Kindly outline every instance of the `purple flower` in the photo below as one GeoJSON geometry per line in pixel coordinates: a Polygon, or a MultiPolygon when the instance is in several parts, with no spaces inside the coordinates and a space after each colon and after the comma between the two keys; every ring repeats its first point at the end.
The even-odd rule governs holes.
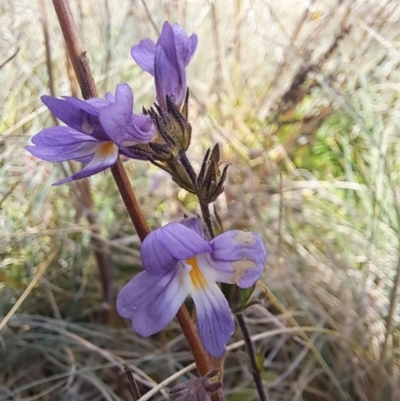
{"type": "Polygon", "coordinates": [[[42,101],[56,117],[67,125],[46,129],[35,135],[32,139],[33,146],[26,146],[27,150],[35,156],[45,161],[57,161],[76,160],[87,164],[82,170],[71,176],[58,181],[52,185],[59,185],[77,179],[88,177],[111,167],[116,161],[120,152],[130,157],[141,158],[125,147],[140,143],[147,143],[155,137],[155,127],[148,116],[133,114],[133,95],[130,87],[126,84],[117,85],[115,97],[109,93],[105,99],[90,99],[85,101],[75,98],[66,96],[61,99],[54,98],[50,96],[43,96],[42,101]]]}
{"type": "Polygon", "coordinates": [[[259,279],[264,269],[267,254],[261,239],[254,233],[235,230],[226,232],[209,241],[205,239],[200,219],[185,219],[178,223],[171,223],[150,233],[142,243],[141,258],[145,271],[138,274],[125,285],[118,295],[116,303],[118,313],[121,317],[131,319],[133,328],[144,338],[160,331],[170,323],[189,294],[192,298],[196,307],[199,334],[207,351],[215,357],[222,357],[227,342],[234,330],[234,324],[229,305],[216,282],[235,284],[242,288],[249,288],[259,279]]]}
{"type": "Polygon", "coordinates": [[[193,56],[196,49],[198,40],[197,35],[192,34],[189,38],[184,29],[177,24],[171,25],[166,21],[163,26],[161,34],[156,44],[149,38],[142,40],[139,44],[131,48],[131,55],[136,62],[142,69],[155,77],[157,99],[161,107],[165,110],[167,109],[166,100],[167,94],[176,106],[180,107],[185,98],[187,88],[185,68],[189,63],[193,56]]]}

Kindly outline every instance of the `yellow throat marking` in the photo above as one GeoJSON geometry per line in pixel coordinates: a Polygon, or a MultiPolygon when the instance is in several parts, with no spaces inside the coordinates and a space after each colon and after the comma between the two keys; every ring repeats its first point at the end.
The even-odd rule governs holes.
{"type": "Polygon", "coordinates": [[[190,277],[194,287],[196,290],[207,286],[207,282],[199,268],[197,262],[196,257],[192,257],[187,259],[186,258],[186,263],[191,266],[192,266],[192,270],[190,272],[190,277]]]}
{"type": "Polygon", "coordinates": [[[105,156],[113,154],[115,151],[116,146],[113,142],[109,141],[111,142],[106,142],[100,146],[99,153],[100,156],[105,157],[105,156]]]}

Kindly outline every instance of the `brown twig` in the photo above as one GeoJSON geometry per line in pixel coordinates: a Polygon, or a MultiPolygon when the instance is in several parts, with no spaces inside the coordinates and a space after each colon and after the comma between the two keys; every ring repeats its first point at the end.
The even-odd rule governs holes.
{"type": "Polygon", "coordinates": [[[114,178],[129,215],[134,226],[141,241],[143,241],[150,232],[150,230],[146,222],[130,182],[129,178],[121,160],[119,158],[111,170],[114,178]]]}
{"type": "MultiPolygon", "coordinates": [[[[56,11],[75,73],[84,98],[96,97],[97,93],[93,77],[89,68],[89,64],[86,53],[83,49],[71,11],[67,0],[52,0],[56,11]]],[[[141,240],[143,240],[150,231],[145,220],[132,188],[121,160],[118,160],[112,169],[112,173],[116,182],[130,217],[141,240]]],[[[197,366],[200,375],[203,376],[213,369],[209,356],[205,350],[198,336],[192,321],[184,304],[178,312],[177,319],[188,342],[197,366]]],[[[222,401],[224,398],[213,398],[213,401],[222,401]]]]}
{"type": "Polygon", "coordinates": [[[62,30],[67,47],[68,53],[70,57],[73,68],[84,99],[86,99],[97,96],[97,91],[94,79],[91,73],[88,59],[82,45],[78,32],[68,1],[64,0],[53,0],[53,4],[62,30]]]}
{"type": "Polygon", "coordinates": [[[124,370],[128,380],[130,393],[135,401],[139,400],[141,396],[137,383],[133,375],[132,369],[127,365],[124,365],[124,370]]]}

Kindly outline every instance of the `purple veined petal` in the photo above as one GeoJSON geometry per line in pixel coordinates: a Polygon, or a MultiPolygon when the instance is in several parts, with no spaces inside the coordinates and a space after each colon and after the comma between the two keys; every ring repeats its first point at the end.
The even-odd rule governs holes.
{"type": "Polygon", "coordinates": [[[162,46],[157,46],[155,57],[155,81],[157,97],[157,101],[163,109],[167,109],[166,100],[167,94],[176,105],[180,105],[184,99],[186,91],[186,77],[184,68],[180,68],[176,61],[176,56],[168,54],[167,50],[162,46]]]}
{"type": "MultiPolygon", "coordinates": [[[[77,98],[70,96],[62,96],[63,99],[70,105],[71,105],[77,109],[83,110],[84,111],[89,114],[94,116],[98,116],[99,114],[99,109],[95,106],[95,102],[92,100],[96,100],[91,98],[92,102],[90,102],[77,98]]],[[[97,99],[97,100],[103,100],[101,99],[97,99]]]]}
{"type": "Polygon", "coordinates": [[[102,126],[109,137],[119,147],[122,143],[124,139],[126,126],[132,115],[133,111],[133,96],[131,88],[126,84],[121,84],[116,87],[115,103],[111,103],[107,106],[100,109],[99,119],[102,126]]]}
{"type": "Polygon", "coordinates": [[[141,40],[139,44],[132,47],[131,50],[131,56],[140,67],[145,71],[149,73],[154,76],[154,60],[156,45],[151,39],[147,38],[142,40],[141,40]]]}
{"type": "Polygon", "coordinates": [[[225,297],[216,283],[207,282],[207,285],[194,291],[191,291],[190,294],[195,304],[198,323],[197,324],[199,334],[205,348],[211,355],[217,358],[221,357],[224,352],[228,341],[234,331],[235,327],[229,305],[225,297]]]}
{"type": "Polygon", "coordinates": [[[105,97],[106,99],[106,101],[111,102],[115,102],[115,95],[113,93],[109,92],[107,92],[105,97]]]}
{"type": "Polygon", "coordinates": [[[55,98],[51,96],[42,96],[41,98],[42,102],[46,105],[54,116],[70,127],[82,132],[82,125],[83,113],[81,109],[74,104],[63,99],[55,98]]]}
{"type": "Polygon", "coordinates": [[[125,140],[132,141],[135,143],[147,143],[153,140],[156,134],[156,130],[154,124],[149,116],[145,115],[141,115],[133,114],[130,118],[127,124],[126,129],[126,135],[125,140]]]}
{"type": "Polygon", "coordinates": [[[170,25],[168,21],[165,21],[162,28],[161,33],[157,41],[156,46],[156,47],[161,46],[163,46],[166,50],[169,55],[176,55],[175,42],[173,27],[170,25]]]}
{"type": "Polygon", "coordinates": [[[97,144],[95,148],[94,155],[90,162],[81,170],[77,173],[51,184],[55,186],[59,185],[78,179],[86,178],[93,175],[105,170],[113,165],[116,161],[118,157],[118,147],[112,142],[105,142],[97,144]]]}
{"type": "Polygon", "coordinates": [[[27,146],[26,149],[35,156],[43,160],[57,162],[80,158],[93,154],[98,143],[96,139],[86,134],[80,132],[68,127],[60,127],[46,129],[38,133],[32,139],[32,143],[36,146],[27,146]]]}
{"type": "Polygon", "coordinates": [[[186,92],[186,76],[184,66],[182,60],[179,60],[176,47],[176,42],[173,28],[167,21],[163,25],[161,33],[156,45],[155,60],[154,64],[156,92],[157,92],[157,99],[161,107],[166,109],[166,95],[168,95],[175,104],[179,106],[183,102],[186,92]]]}
{"type": "Polygon", "coordinates": [[[92,98],[85,100],[86,103],[92,106],[98,110],[109,105],[110,103],[114,103],[115,102],[115,98],[113,94],[107,93],[106,95],[106,99],[92,98]]]}
{"type": "Polygon", "coordinates": [[[93,136],[102,141],[107,141],[110,139],[104,130],[99,120],[99,113],[100,109],[104,108],[109,102],[103,99],[98,99],[94,98],[89,100],[84,101],[80,99],[68,96],[64,96],[64,98],[68,104],[80,110],[80,131],[93,136]]]}
{"type": "Polygon", "coordinates": [[[191,35],[191,37],[188,37],[186,32],[179,24],[174,24],[172,28],[173,32],[176,52],[178,62],[181,62],[183,67],[186,67],[189,63],[193,56],[197,47],[198,39],[196,34],[191,35]]]}
{"type": "Polygon", "coordinates": [[[146,272],[142,272],[137,275],[126,284],[119,293],[116,300],[116,307],[120,316],[131,320],[133,329],[143,337],[147,337],[162,330],[172,321],[188,294],[186,288],[180,285],[181,279],[179,270],[172,270],[163,275],[156,277],[151,275],[146,272]]]}
{"type": "Polygon", "coordinates": [[[50,96],[42,96],[42,101],[50,110],[55,116],[70,127],[76,130],[94,137],[100,140],[106,140],[110,139],[106,135],[98,120],[98,111],[96,107],[80,99],[72,97],[66,96],[61,99],[54,98],[50,96]]]}
{"type": "Polygon", "coordinates": [[[148,273],[154,276],[159,276],[174,268],[177,262],[183,260],[190,258],[198,254],[212,251],[211,247],[206,240],[201,237],[189,228],[179,223],[170,223],[165,226],[151,232],[145,239],[141,248],[141,258],[143,266],[148,273]]]}
{"type": "Polygon", "coordinates": [[[207,241],[207,239],[205,235],[202,223],[200,219],[196,217],[194,218],[186,218],[179,221],[179,223],[191,229],[191,230],[195,232],[201,237],[207,241]]]}
{"type": "Polygon", "coordinates": [[[234,271],[234,279],[237,285],[242,288],[247,288],[251,286],[260,278],[265,267],[267,252],[261,239],[257,234],[250,232],[245,232],[237,230],[234,230],[223,233],[209,242],[213,249],[210,259],[216,269],[227,271],[229,265],[234,271]]]}

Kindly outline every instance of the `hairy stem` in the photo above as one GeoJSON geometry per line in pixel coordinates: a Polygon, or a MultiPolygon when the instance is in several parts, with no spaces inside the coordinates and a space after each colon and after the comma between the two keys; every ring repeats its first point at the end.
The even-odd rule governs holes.
{"type": "MultiPolygon", "coordinates": [[[[84,50],[67,0],[52,0],[59,20],[73,68],[84,98],[96,97],[97,92],[94,80],[89,67],[89,63],[84,50]]],[[[126,171],[121,160],[119,158],[115,165],[112,169],[112,173],[130,217],[141,240],[143,241],[150,231],[129,181],[126,171]]],[[[209,356],[205,350],[198,336],[192,321],[184,304],[178,312],[177,319],[187,340],[196,363],[200,375],[203,376],[213,369],[209,356]]],[[[213,398],[213,401],[222,401],[223,398],[213,398]]]]}
{"type": "Polygon", "coordinates": [[[198,198],[199,200],[201,211],[202,217],[207,230],[207,237],[211,239],[215,236],[214,233],[211,217],[209,209],[209,205],[201,200],[202,199],[198,198]]]}
{"type": "Polygon", "coordinates": [[[143,241],[150,231],[135,195],[125,168],[121,160],[119,158],[111,169],[113,176],[125,205],[132,222],[141,241],[143,241]]]}

